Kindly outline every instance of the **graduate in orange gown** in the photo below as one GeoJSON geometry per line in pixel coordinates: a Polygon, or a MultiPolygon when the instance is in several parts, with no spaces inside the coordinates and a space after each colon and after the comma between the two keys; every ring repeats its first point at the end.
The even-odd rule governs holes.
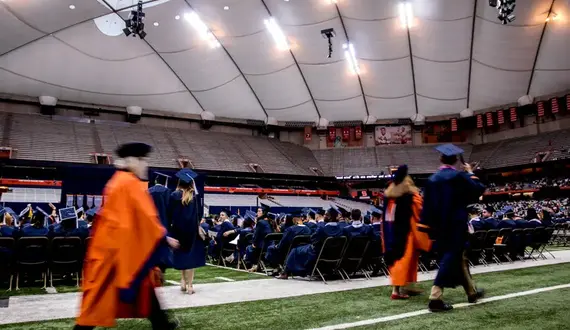
{"type": "Polygon", "coordinates": [[[149,318],[153,329],[167,330],[176,328],[177,324],[168,320],[166,312],[162,311],[154,290],[158,283],[156,267],[164,253],[168,253],[168,247],[177,248],[179,244],[176,240],[166,236],[166,231],[160,221],[154,204],[142,180],[146,179],[147,171],[146,156],[151,152],[151,146],[141,143],[132,143],[121,146],[117,149],[118,159],[115,164],[118,169],[104,189],[105,203],[99,212],[92,231],[92,236],[85,259],[82,289],[83,293],[80,314],[76,321],[75,330],[92,329],[96,326],[107,327],[116,326],[116,318],[149,318]]]}
{"type": "Polygon", "coordinates": [[[420,292],[408,286],[416,282],[420,250],[428,251],[432,245],[426,232],[418,230],[419,223],[422,206],[422,199],[417,188],[411,178],[407,175],[408,169],[406,165],[401,165],[394,176],[394,180],[384,192],[385,198],[384,204],[385,208],[384,213],[385,218],[382,224],[382,241],[385,261],[389,268],[393,288],[391,299],[407,299],[411,295],[419,294],[420,292]],[[407,287],[404,292],[403,287],[407,287]]]}

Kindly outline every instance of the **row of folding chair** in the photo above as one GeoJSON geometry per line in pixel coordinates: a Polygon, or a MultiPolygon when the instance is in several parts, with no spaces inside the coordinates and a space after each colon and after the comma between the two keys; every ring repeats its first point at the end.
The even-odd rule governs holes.
{"type": "Polygon", "coordinates": [[[79,280],[86,247],[90,239],[83,240],[79,237],[57,237],[49,239],[46,237],[24,237],[17,239],[9,237],[0,237],[0,275],[9,276],[9,290],[12,289],[13,278],[16,274],[16,290],[19,290],[20,278],[21,274],[41,274],[44,283],[43,288],[46,288],[48,275],[50,279],[50,286],[53,286],[53,274],[67,274],[74,273],[76,276],[76,283],[79,287],[79,280]]]}
{"type": "Polygon", "coordinates": [[[565,222],[567,223],[558,223],[554,225],[554,232],[551,240],[550,245],[562,246],[566,246],[570,245],[570,222],[565,222]]]}

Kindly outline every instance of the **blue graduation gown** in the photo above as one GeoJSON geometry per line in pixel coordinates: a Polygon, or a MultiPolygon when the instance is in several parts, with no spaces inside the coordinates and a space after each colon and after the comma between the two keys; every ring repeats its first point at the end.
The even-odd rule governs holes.
{"type": "Polygon", "coordinates": [[[478,218],[474,218],[469,221],[469,222],[472,226],[475,232],[476,231],[484,230],[485,225],[484,220],[478,218]]]}
{"type": "Polygon", "coordinates": [[[27,225],[29,226],[24,226],[20,231],[20,236],[23,237],[47,236],[49,232],[48,228],[42,227],[37,228],[31,225],[27,225]]]}
{"type": "Polygon", "coordinates": [[[285,259],[285,255],[288,251],[294,237],[301,235],[311,235],[312,233],[311,229],[305,225],[296,225],[290,227],[286,229],[283,236],[281,240],[278,244],[272,243],[268,248],[266,252],[265,259],[271,264],[277,264],[281,263],[285,259]]]}
{"type": "Polygon", "coordinates": [[[0,236],[3,237],[14,237],[14,235],[17,231],[17,229],[13,227],[9,226],[1,226],[0,229],[0,236]]]}
{"type": "Polygon", "coordinates": [[[497,225],[497,229],[504,229],[502,228],[515,229],[516,227],[516,222],[513,220],[508,219],[506,220],[500,220],[497,225]]]}
{"type": "Polygon", "coordinates": [[[238,241],[238,249],[241,256],[245,255],[248,242],[244,239],[248,234],[253,232],[253,229],[249,227],[245,228],[237,228],[240,238],[238,241]]]}
{"type": "Polygon", "coordinates": [[[363,236],[373,238],[374,234],[372,227],[368,225],[363,224],[359,225],[355,225],[353,224],[354,225],[347,226],[343,228],[344,235],[348,237],[346,238],[363,236]]]}
{"type": "Polygon", "coordinates": [[[318,223],[316,222],[309,222],[311,221],[305,223],[305,224],[313,233],[317,230],[318,226],[318,223]]]}
{"type": "Polygon", "coordinates": [[[327,223],[325,226],[318,228],[316,232],[311,237],[311,244],[297,247],[292,249],[286,260],[285,272],[292,275],[301,276],[305,276],[310,275],[315,262],[325,240],[329,237],[336,237],[343,236],[343,229],[338,226],[338,223],[327,223]]]}
{"type": "Polygon", "coordinates": [[[79,237],[83,239],[87,238],[89,235],[89,231],[86,224],[85,225],[81,225],[77,228],[66,229],[59,223],[54,225],[50,225],[49,234],[47,234],[51,237],[79,237]]]}
{"type": "Polygon", "coordinates": [[[484,229],[487,230],[498,229],[498,227],[499,221],[493,218],[487,218],[482,220],[483,226],[484,229]]]}
{"type": "Polygon", "coordinates": [[[344,221],[339,221],[338,224],[338,226],[342,229],[350,225],[349,224],[349,223],[343,220],[344,221]]]}
{"type": "Polygon", "coordinates": [[[173,267],[179,270],[192,269],[205,265],[204,245],[198,236],[198,228],[199,224],[197,202],[197,198],[193,198],[191,202],[187,205],[182,204],[182,191],[176,191],[171,193],[168,208],[168,218],[171,225],[170,236],[176,239],[180,242],[180,249],[174,250],[173,259],[173,267]]]}
{"type": "Polygon", "coordinates": [[[254,264],[258,263],[259,254],[260,254],[264,239],[269,234],[273,232],[271,226],[267,220],[258,220],[257,224],[255,228],[252,243],[254,245],[249,245],[246,249],[246,259],[249,263],[254,264]],[[255,245],[255,248],[252,246],[255,245]]]}
{"type": "Polygon", "coordinates": [[[424,191],[424,203],[420,222],[431,228],[430,234],[432,239],[438,240],[436,246],[441,257],[439,270],[434,282],[435,286],[452,288],[460,284],[464,278],[463,267],[463,254],[468,238],[468,218],[467,205],[476,203],[485,190],[485,186],[473,175],[450,168],[442,168],[427,180],[424,191]]]}
{"type": "Polygon", "coordinates": [[[170,227],[168,216],[168,205],[170,200],[171,190],[166,187],[162,185],[156,185],[150,188],[149,187],[149,192],[153,200],[155,205],[158,212],[159,217],[164,227],[168,230],[170,227]]]}

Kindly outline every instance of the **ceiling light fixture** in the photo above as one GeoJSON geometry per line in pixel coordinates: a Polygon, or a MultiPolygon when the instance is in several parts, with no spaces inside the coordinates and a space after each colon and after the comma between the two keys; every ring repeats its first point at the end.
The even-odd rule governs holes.
{"type": "Polygon", "coordinates": [[[360,74],[360,70],[355,54],[355,52],[353,44],[349,42],[344,44],[343,45],[345,59],[347,60],[349,67],[350,71],[354,74],[360,74]]]}
{"type": "Polygon", "coordinates": [[[414,21],[412,5],[409,1],[404,1],[399,3],[399,11],[400,21],[402,28],[411,28],[413,25],[413,19],[414,21]]]}
{"type": "Polygon", "coordinates": [[[221,46],[219,42],[203,21],[200,18],[196,12],[192,12],[184,14],[184,18],[188,21],[197,32],[201,39],[207,41],[211,48],[217,48],[221,46]]]}
{"type": "Polygon", "coordinates": [[[155,22],[152,24],[156,27],[159,26],[159,22],[155,22]]]}
{"type": "Polygon", "coordinates": [[[180,15],[176,15],[175,18],[177,20],[179,20],[180,19],[180,15]]]}
{"type": "Polygon", "coordinates": [[[224,8],[223,9],[227,11],[228,10],[231,8],[228,6],[224,6],[224,8]]]}
{"type": "Polygon", "coordinates": [[[278,49],[283,50],[289,50],[290,48],[289,44],[285,35],[276,21],[272,16],[271,18],[264,20],[264,23],[266,27],[271,34],[276,44],[278,49]]]}
{"type": "Polygon", "coordinates": [[[69,9],[74,10],[76,8],[75,5],[69,5],[69,9]]]}
{"type": "Polygon", "coordinates": [[[516,19],[514,12],[516,5],[516,0],[489,0],[489,6],[497,8],[499,14],[497,17],[501,22],[501,23],[505,25],[512,22],[516,19]]]}

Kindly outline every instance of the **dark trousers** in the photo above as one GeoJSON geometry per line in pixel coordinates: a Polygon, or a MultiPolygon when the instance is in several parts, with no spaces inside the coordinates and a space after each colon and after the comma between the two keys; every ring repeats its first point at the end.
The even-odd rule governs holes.
{"type": "MultiPolygon", "coordinates": [[[[173,324],[169,322],[168,315],[165,311],[161,309],[160,304],[154,292],[152,296],[151,308],[151,312],[149,318],[148,318],[151,323],[153,330],[166,330],[175,328],[173,324]]],[[[74,330],[91,330],[95,328],[94,326],[87,326],[75,325],[74,330]]]]}

